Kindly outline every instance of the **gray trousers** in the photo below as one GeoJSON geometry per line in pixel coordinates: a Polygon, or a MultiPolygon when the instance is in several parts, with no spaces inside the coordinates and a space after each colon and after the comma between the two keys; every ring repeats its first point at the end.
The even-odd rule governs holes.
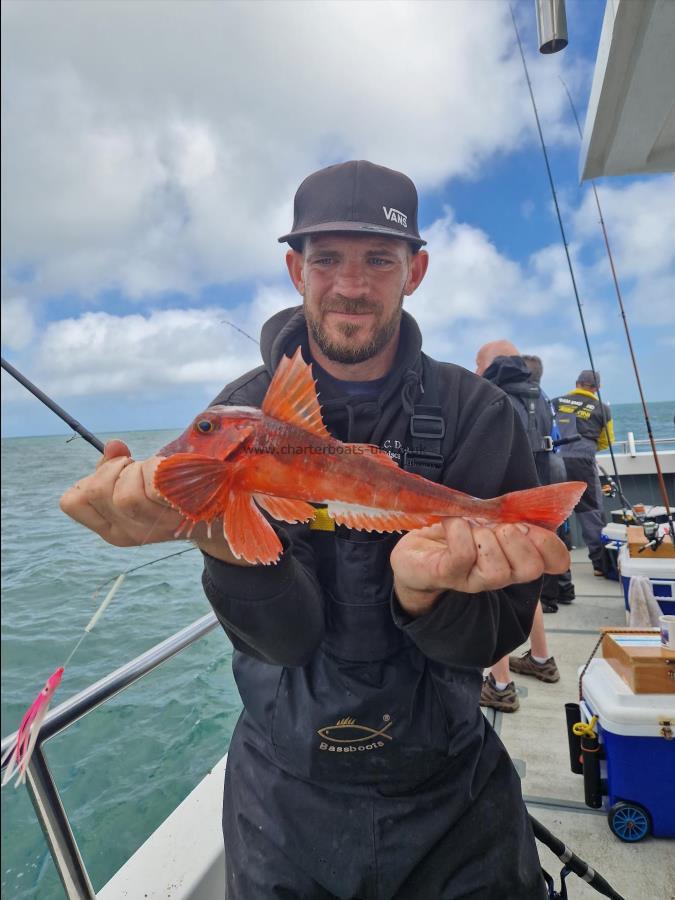
{"type": "Polygon", "coordinates": [[[603,496],[596,464],[594,458],[577,457],[565,457],[565,463],[568,480],[586,481],[587,488],[575,509],[576,515],[589,556],[595,568],[602,568],[603,545],[601,538],[601,532],[606,522],[603,504],[603,496]]]}

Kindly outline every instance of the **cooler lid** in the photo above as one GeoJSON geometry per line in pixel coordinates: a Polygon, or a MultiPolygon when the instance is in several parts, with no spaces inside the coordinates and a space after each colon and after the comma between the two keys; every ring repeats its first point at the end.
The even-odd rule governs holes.
{"type": "Polygon", "coordinates": [[[582,693],[583,699],[592,712],[598,716],[601,727],[606,731],[621,735],[658,737],[661,726],[660,722],[667,719],[675,729],[675,694],[635,694],[605,659],[596,658],[591,661],[582,681],[582,693]]]}
{"type": "Polygon", "coordinates": [[[625,524],[611,522],[602,528],[602,535],[609,540],[623,542],[627,542],[627,528],[625,524]]]}

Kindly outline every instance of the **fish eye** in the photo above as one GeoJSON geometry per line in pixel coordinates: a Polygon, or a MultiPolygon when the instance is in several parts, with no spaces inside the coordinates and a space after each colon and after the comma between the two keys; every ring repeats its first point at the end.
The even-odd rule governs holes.
{"type": "Polygon", "coordinates": [[[202,433],[206,434],[214,430],[214,423],[210,420],[206,419],[202,419],[196,423],[196,429],[202,433]]]}

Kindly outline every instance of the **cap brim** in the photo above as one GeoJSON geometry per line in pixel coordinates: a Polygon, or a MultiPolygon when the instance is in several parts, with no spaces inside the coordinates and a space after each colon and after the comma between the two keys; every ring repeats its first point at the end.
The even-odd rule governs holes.
{"type": "Polygon", "coordinates": [[[278,241],[291,243],[294,239],[312,234],[334,232],[361,234],[373,234],[400,239],[415,245],[419,248],[428,242],[413,235],[406,234],[394,229],[373,225],[369,223],[351,222],[329,222],[315,225],[305,228],[298,229],[278,238],[278,241]]]}

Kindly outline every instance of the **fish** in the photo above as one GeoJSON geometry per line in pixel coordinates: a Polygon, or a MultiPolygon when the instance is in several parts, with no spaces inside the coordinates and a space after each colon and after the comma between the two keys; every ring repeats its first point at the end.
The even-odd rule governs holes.
{"type": "Polygon", "coordinates": [[[385,733],[394,724],[390,720],[380,729],[374,729],[367,726],[357,724],[355,718],[349,717],[337,721],[336,725],[326,726],[316,731],[320,736],[336,744],[345,743],[356,743],[368,741],[380,737],[388,740],[392,740],[391,736],[385,733]]]}
{"type": "Polygon", "coordinates": [[[7,767],[2,782],[3,788],[11,779],[17,770],[16,787],[25,782],[27,768],[32,755],[38,735],[55,691],[59,685],[64,671],[64,667],[59,667],[50,675],[42,689],[24,716],[19,727],[15,744],[9,747],[2,759],[2,767],[7,763],[7,767]]]}
{"type": "Polygon", "coordinates": [[[480,499],[401,469],[386,451],[372,445],[341,442],[331,435],[324,424],[311,366],[304,361],[299,347],[292,357],[282,357],[260,407],[214,405],[199,414],[182,434],[157,452],[161,458],[152,477],[155,489],[183,518],[176,535],[190,535],[197,522],[206,522],[209,535],[214,522],[222,518],[223,534],[234,556],[251,564],[274,565],[281,557],[282,543],[264,514],[286,523],[310,522],[315,516],[317,506],[324,507],[335,523],[355,529],[384,533],[408,531],[440,522],[444,517],[462,517],[481,524],[521,522],[554,530],[568,517],[586,488],[585,482],[566,482],[508,493],[493,499],[480,499]]]}

